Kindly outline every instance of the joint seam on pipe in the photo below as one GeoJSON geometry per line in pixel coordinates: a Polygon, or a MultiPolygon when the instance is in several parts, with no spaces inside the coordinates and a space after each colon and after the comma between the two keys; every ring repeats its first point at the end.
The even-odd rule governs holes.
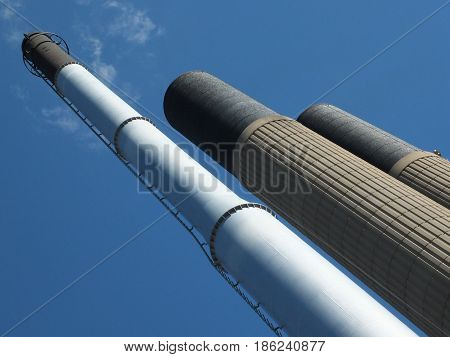
{"type": "Polygon", "coordinates": [[[140,116],[136,117],[132,117],[122,122],[117,128],[113,137],[113,144],[117,154],[123,161],[124,157],[121,153],[121,151],[118,142],[120,132],[125,126],[126,125],[133,121],[138,120],[143,120],[148,122],[155,126],[155,124],[148,118],[140,116]]]}
{"type": "Polygon", "coordinates": [[[258,119],[254,121],[248,126],[243,130],[238,139],[236,142],[239,143],[245,143],[248,139],[253,133],[255,131],[260,127],[268,123],[273,121],[284,120],[291,120],[291,119],[281,115],[272,115],[264,117],[258,119]]]}
{"type": "Polygon", "coordinates": [[[265,125],[271,122],[277,121],[292,120],[288,118],[280,115],[272,115],[264,117],[258,119],[253,122],[243,130],[236,142],[235,147],[234,153],[232,159],[231,168],[232,172],[235,177],[240,178],[240,154],[239,145],[246,143],[249,138],[256,130],[265,125]]]}
{"type": "Polygon", "coordinates": [[[407,155],[402,158],[394,164],[388,173],[392,176],[396,178],[398,178],[405,169],[411,164],[417,160],[426,157],[435,156],[436,154],[429,152],[417,151],[413,151],[407,155]]]}
{"type": "Polygon", "coordinates": [[[59,94],[60,93],[61,95],[61,92],[57,85],[58,81],[58,77],[62,69],[69,65],[75,64],[79,65],[87,70],[89,69],[86,66],[80,62],[76,61],[70,61],[61,65],[56,71],[54,77],[54,84],[59,94]]]}
{"type": "Polygon", "coordinates": [[[219,261],[216,255],[215,248],[215,240],[219,229],[225,221],[235,213],[244,209],[249,208],[256,208],[261,209],[268,212],[276,218],[276,214],[269,208],[261,204],[255,203],[246,203],[234,207],[226,211],[219,219],[214,226],[210,238],[210,250],[212,259],[215,265],[218,266],[224,270],[219,261]]]}

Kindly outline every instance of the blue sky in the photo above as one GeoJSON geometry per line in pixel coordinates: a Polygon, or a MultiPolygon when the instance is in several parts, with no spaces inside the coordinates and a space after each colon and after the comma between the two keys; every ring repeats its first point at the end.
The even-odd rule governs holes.
{"type": "MultiPolygon", "coordinates": [[[[62,36],[75,54],[159,118],[158,127],[178,143],[186,141],[165,124],[162,106],[164,92],[172,80],[185,71],[199,69],[208,71],[281,113],[293,117],[354,70],[443,4],[443,0],[413,1],[237,1],[111,1],[103,0],[53,1],[9,0],[10,4],[39,27],[62,36]]],[[[6,331],[120,245],[165,212],[149,194],[138,193],[136,181],[122,166],[61,103],[45,84],[27,72],[21,60],[20,46],[22,34],[33,28],[0,5],[0,23],[3,73],[0,88],[2,108],[0,196],[0,335],[6,331]]],[[[166,216],[141,236],[68,289],[37,313],[9,333],[13,336],[270,336],[271,332],[207,263],[196,245],[171,216],[166,216]]],[[[448,157],[450,150],[449,58],[450,10],[447,6],[322,100],[351,112],[425,150],[438,149],[448,157]]],[[[208,161],[222,178],[227,174],[208,161]]],[[[238,190],[246,199],[255,200],[243,190],[238,190]]],[[[144,116],[150,113],[134,105],[144,116]]]]}

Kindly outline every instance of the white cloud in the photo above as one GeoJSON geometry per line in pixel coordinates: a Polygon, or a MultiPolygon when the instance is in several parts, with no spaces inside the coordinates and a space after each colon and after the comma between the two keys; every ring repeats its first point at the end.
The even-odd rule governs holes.
{"type": "Polygon", "coordinates": [[[12,11],[5,7],[3,7],[0,13],[1,18],[5,20],[9,20],[14,14],[12,11]]]}
{"type": "Polygon", "coordinates": [[[42,115],[46,118],[46,122],[51,125],[55,126],[59,128],[64,132],[73,134],[79,130],[80,124],[70,111],[69,107],[68,109],[61,106],[58,106],[53,108],[43,108],[41,111],[42,115]]]}
{"type": "Polygon", "coordinates": [[[91,150],[95,151],[99,151],[103,149],[104,148],[104,144],[102,144],[98,138],[90,131],[86,131],[79,135],[79,139],[83,146],[86,147],[91,150]]]}
{"type": "MultiPolygon", "coordinates": [[[[4,5],[0,4],[1,7],[0,16],[3,20],[11,20],[14,15],[15,15],[13,11],[12,11],[4,5]]],[[[15,9],[17,9],[21,7],[22,5],[21,1],[5,0],[7,1],[4,1],[5,4],[15,9]]]]}
{"type": "MultiPolygon", "coordinates": [[[[11,44],[15,46],[20,43],[23,37],[23,33],[26,32],[23,21],[19,18],[18,18],[14,12],[4,5],[0,3],[0,22],[3,25],[1,29],[2,35],[6,42],[11,44]]],[[[22,7],[22,2],[17,0],[10,0],[5,2],[5,4],[10,7],[17,10],[22,7]]]]}
{"type": "Polygon", "coordinates": [[[15,29],[10,29],[6,34],[5,32],[4,37],[7,42],[14,44],[20,44],[23,38],[23,32],[19,30],[15,29]]]}
{"type": "MultiPolygon", "coordinates": [[[[113,82],[117,76],[117,70],[114,65],[104,61],[103,47],[105,36],[122,37],[129,43],[142,44],[148,41],[151,35],[156,37],[164,35],[164,28],[156,26],[144,10],[136,9],[132,3],[126,1],[104,0],[102,3],[102,10],[108,9],[113,16],[108,16],[108,20],[101,27],[97,24],[88,25],[84,23],[73,26],[81,35],[83,47],[86,53],[89,53],[90,59],[89,64],[92,69],[108,82],[113,82]]],[[[92,4],[92,0],[75,0],[80,5],[92,4]]]]}
{"type": "Polygon", "coordinates": [[[94,62],[93,65],[94,70],[103,78],[107,81],[112,82],[116,76],[117,72],[114,66],[112,65],[101,62],[94,62]]]}
{"type": "Polygon", "coordinates": [[[64,110],[64,108],[60,106],[52,108],[44,108],[41,110],[42,114],[46,117],[50,117],[55,116],[61,114],[64,110]]]}
{"type": "Polygon", "coordinates": [[[157,34],[162,34],[155,24],[146,13],[146,11],[135,9],[133,5],[129,3],[112,0],[109,0],[104,3],[105,8],[115,9],[118,14],[109,26],[108,31],[110,35],[120,36],[129,42],[139,44],[143,44],[149,39],[152,32],[156,31],[157,34]]]}
{"type": "Polygon", "coordinates": [[[90,5],[92,2],[92,0],[76,0],[76,2],[75,0],[76,4],[83,6],[86,5],[90,5]]]}
{"type": "Polygon", "coordinates": [[[15,84],[10,87],[12,92],[17,99],[24,102],[28,100],[30,96],[29,97],[29,92],[26,88],[21,86],[17,84],[15,84]]]}
{"type": "Polygon", "coordinates": [[[156,31],[156,36],[163,36],[166,32],[165,28],[164,28],[160,26],[159,26],[156,31]]]}
{"type": "Polygon", "coordinates": [[[130,98],[134,101],[138,101],[141,99],[141,95],[139,91],[134,87],[132,83],[128,82],[123,82],[122,84],[122,88],[121,88],[127,95],[130,98]]]}
{"type": "Polygon", "coordinates": [[[36,117],[36,115],[35,111],[31,109],[29,105],[30,103],[29,98],[30,100],[30,93],[28,88],[19,84],[15,83],[17,84],[12,84],[10,87],[10,91],[13,96],[16,97],[19,102],[20,107],[31,117],[36,117]]]}
{"type": "Polygon", "coordinates": [[[88,130],[80,120],[68,107],[62,106],[57,106],[55,107],[41,109],[41,113],[48,125],[58,128],[64,133],[72,135],[76,142],[84,147],[98,152],[103,146],[96,136],[89,130],[88,130]]]}
{"type": "Polygon", "coordinates": [[[91,65],[94,70],[103,78],[108,82],[112,82],[115,78],[117,74],[116,68],[111,64],[106,63],[102,60],[103,48],[103,42],[99,38],[89,35],[83,35],[84,43],[88,46],[86,46],[92,56],[92,60],[91,65]]]}

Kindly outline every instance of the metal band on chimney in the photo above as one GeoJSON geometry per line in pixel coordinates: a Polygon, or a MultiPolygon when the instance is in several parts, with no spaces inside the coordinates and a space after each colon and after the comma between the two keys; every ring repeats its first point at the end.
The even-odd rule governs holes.
{"type": "Polygon", "coordinates": [[[56,71],[54,77],[54,84],[59,93],[60,91],[57,84],[58,80],[58,76],[62,69],[63,69],[67,66],[72,64],[76,64],[81,66],[88,70],[86,66],[80,62],[78,61],[70,61],[61,65],[56,71]]]}
{"type": "Polygon", "coordinates": [[[148,118],[140,116],[141,117],[134,117],[127,119],[120,124],[116,130],[114,135],[113,144],[117,154],[120,158],[124,159],[126,158],[122,155],[118,142],[120,132],[126,125],[133,121],[138,120],[143,120],[148,122],[155,126],[155,124],[148,118]]]}
{"type": "Polygon", "coordinates": [[[256,208],[261,209],[270,213],[275,217],[276,217],[275,213],[269,208],[261,204],[253,203],[245,203],[247,204],[242,204],[232,208],[225,212],[218,220],[213,228],[210,238],[210,248],[211,256],[215,265],[219,266],[223,269],[216,255],[215,244],[215,240],[219,229],[227,219],[231,217],[234,214],[244,209],[251,208],[256,208]]]}
{"type": "Polygon", "coordinates": [[[253,133],[255,131],[262,126],[268,123],[279,120],[283,120],[290,119],[283,116],[277,115],[270,115],[272,116],[267,116],[256,120],[243,130],[236,142],[231,164],[231,173],[236,177],[240,179],[240,159],[241,157],[240,152],[243,145],[245,145],[248,139],[253,133]]]}
{"type": "Polygon", "coordinates": [[[419,151],[415,151],[410,153],[395,163],[392,167],[388,173],[392,176],[396,178],[398,178],[406,167],[407,167],[415,161],[422,158],[436,155],[434,153],[419,151]]]}
{"type": "Polygon", "coordinates": [[[301,124],[383,171],[447,208],[450,208],[450,162],[444,158],[435,153],[426,152],[371,124],[341,109],[329,104],[316,104],[306,109],[297,119],[301,124]]]}

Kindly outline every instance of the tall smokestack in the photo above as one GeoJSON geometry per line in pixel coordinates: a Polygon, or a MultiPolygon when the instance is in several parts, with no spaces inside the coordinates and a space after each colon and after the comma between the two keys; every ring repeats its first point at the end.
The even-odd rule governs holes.
{"type": "Polygon", "coordinates": [[[300,123],[324,137],[387,173],[446,207],[450,209],[450,162],[435,153],[423,151],[406,142],[334,106],[327,104],[317,104],[306,109],[297,119],[300,123]]]}
{"type": "Polygon", "coordinates": [[[249,203],[237,196],[177,146],[151,123],[113,93],[85,68],[55,45],[47,35],[38,33],[25,36],[23,45],[25,58],[30,61],[37,73],[46,76],[56,88],[58,93],[75,105],[114,147],[123,160],[130,162],[142,177],[160,191],[164,191],[166,197],[203,236],[209,245],[215,262],[233,276],[271,315],[292,336],[410,336],[414,333],[335,267],[274,218],[269,209],[261,205],[249,203]]]}
{"type": "Polygon", "coordinates": [[[272,207],[292,224],[321,247],[430,335],[448,335],[450,331],[450,256],[450,213],[447,209],[295,121],[276,114],[220,80],[204,72],[190,72],[180,76],[168,87],[163,107],[170,123],[196,144],[211,143],[219,147],[212,153],[220,163],[237,176],[250,191],[272,207]],[[234,153],[226,158],[219,156],[221,141],[232,142],[235,147],[234,153]]]}

